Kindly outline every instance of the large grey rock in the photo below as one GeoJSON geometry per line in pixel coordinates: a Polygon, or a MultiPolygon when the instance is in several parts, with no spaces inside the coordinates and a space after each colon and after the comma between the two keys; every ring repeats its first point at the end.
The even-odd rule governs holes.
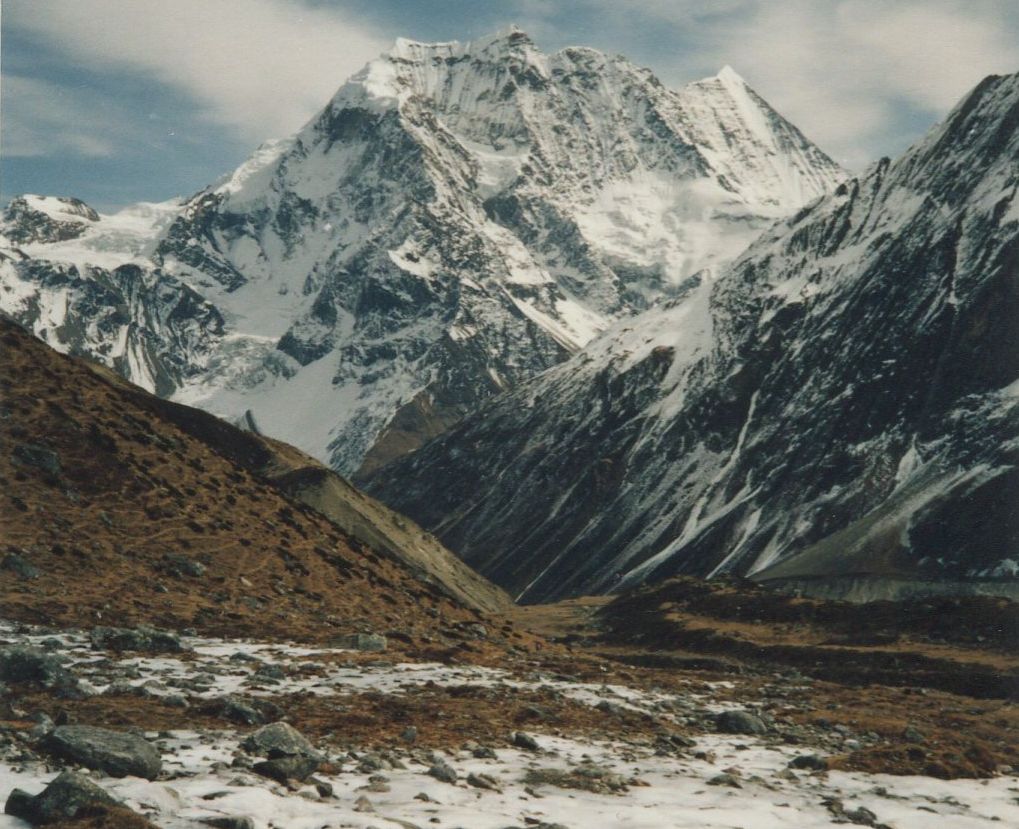
{"type": "Polygon", "coordinates": [[[61,660],[56,656],[31,648],[16,646],[0,649],[0,680],[13,683],[27,683],[37,685],[47,689],[56,691],[63,696],[77,696],[81,694],[77,679],[65,668],[61,660]]]}
{"type": "Polygon", "coordinates": [[[56,778],[39,795],[33,796],[19,789],[15,789],[10,793],[5,806],[5,812],[35,825],[42,825],[74,819],[86,808],[97,805],[116,806],[122,805],[104,790],[78,772],[65,771],[56,778]]]}
{"type": "Polygon", "coordinates": [[[716,730],[721,733],[755,735],[767,734],[769,728],[762,718],[750,712],[744,711],[724,711],[716,716],[716,730]]]}
{"type": "Polygon", "coordinates": [[[84,725],[58,726],[46,739],[44,747],[53,755],[117,777],[134,776],[155,780],[161,770],[162,763],[161,755],[155,746],[137,735],[84,725]]]}
{"type": "Polygon", "coordinates": [[[324,758],[307,740],[302,734],[287,723],[276,722],[259,729],[248,736],[240,745],[244,750],[252,754],[264,756],[269,759],[255,764],[252,769],[262,775],[283,783],[291,779],[304,780],[318,769],[324,758]]]}

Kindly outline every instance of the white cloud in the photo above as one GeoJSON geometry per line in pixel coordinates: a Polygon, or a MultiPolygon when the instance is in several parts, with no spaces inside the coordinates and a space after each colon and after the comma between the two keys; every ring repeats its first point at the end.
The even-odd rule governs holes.
{"type": "Polygon", "coordinates": [[[4,112],[1,149],[4,157],[38,157],[60,154],[97,158],[111,156],[114,151],[114,144],[109,134],[109,120],[99,115],[94,107],[74,96],[67,89],[40,80],[7,74],[3,79],[3,102],[4,112]]]}
{"type": "MultiPolygon", "coordinates": [[[[1011,0],[695,0],[508,0],[498,8],[552,48],[571,43],[624,53],[655,70],[668,83],[681,84],[731,63],[771,103],[841,162],[857,168],[881,153],[899,152],[925,122],[934,122],[986,74],[1019,70],[1019,4],[1011,0]]],[[[291,132],[322,107],[343,80],[389,46],[393,33],[384,34],[338,6],[291,0],[5,0],[4,28],[28,30],[83,64],[143,73],[190,93],[208,120],[231,127],[235,136],[250,144],[291,132]]],[[[77,154],[109,152],[109,140],[95,131],[78,136],[77,154]]],[[[485,5],[485,14],[447,22],[468,37],[493,8],[485,5]]],[[[17,136],[28,128],[4,125],[9,147],[29,144],[17,136]]],[[[410,29],[423,13],[408,2],[406,17],[410,29]]],[[[75,147],[71,125],[61,131],[65,148],[75,147]]]]}
{"type": "Polygon", "coordinates": [[[312,8],[291,0],[22,0],[4,5],[5,27],[30,31],[90,66],[141,71],[184,90],[201,102],[204,117],[235,129],[241,138],[253,142],[292,132],[326,103],[340,83],[386,47],[387,41],[363,24],[333,9],[312,8]]]}
{"type": "Polygon", "coordinates": [[[730,30],[721,47],[731,53],[749,80],[789,118],[834,155],[854,166],[872,158],[874,145],[897,139],[895,133],[913,128],[904,110],[922,111],[938,119],[986,74],[1019,70],[1019,52],[1014,35],[1004,23],[1010,12],[1002,2],[956,2],[952,0],[889,3],[882,0],[839,0],[835,3],[792,0],[780,4],[762,3],[753,19],[730,30]]]}
{"type": "MultiPolygon", "coordinates": [[[[715,65],[733,64],[765,98],[825,149],[849,166],[859,166],[893,146],[898,150],[915,135],[918,112],[937,120],[985,75],[1019,71],[1019,7],[1011,0],[803,0],[755,0],[729,3],[732,14],[705,20],[689,51],[676,57],[671,81],[686,68],[711,57],[715,65]]],[[[627,6],[631,14],[640,9],[679,28],[689,25],[699,3],[637,0],[627,6]]]]}

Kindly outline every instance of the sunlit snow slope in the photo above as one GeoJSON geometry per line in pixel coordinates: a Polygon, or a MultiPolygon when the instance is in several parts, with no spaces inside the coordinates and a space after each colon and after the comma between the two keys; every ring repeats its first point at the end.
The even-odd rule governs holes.
{"type": "MultiPolygon", "coordinates": [[[[421,44],[403,40],[343,85],[326,108],[295,136],[265,145],[234,173],[175,208],[170,222],[153,206],[152,234],[130,239],[128,214],[97,219],[85,205],[27,200],[22,211],[8,209],[2,231],[31,258],[66,264],[28,266],[11,250],[4,266],[0,308],[30,322],[52,344],[112,361],[133,380],[230,418],[240,418],[329,462],[340,471],[367,470],[420,445],[492,396],[566,359],[616,320],[707,280],[771,223],[835,187],[845,176],[838,167],[755,94],[731,69],[676,91],[625,60],[578,47],[546,56],[520,31],[513,29],[470,43],[421,44]],[[139,257],[147,261],[141,306],[152,291],[193,290],[203,311],[223,318],[221,331],[204,324],[201,343],[185,342],[186,352],[154,356],[138,344],[145,321],[117,285],[109,295],[136,327],[108,325],[97,334],[53,308],[77,307],[65,288],[51,289],[46,274],[74,267],[64,281],[85,292],[139,257]],[[150,361],[176,361],[172,372],[150,361]]],[[[175,312],[156,338],[181,322],[175,312]]]]}

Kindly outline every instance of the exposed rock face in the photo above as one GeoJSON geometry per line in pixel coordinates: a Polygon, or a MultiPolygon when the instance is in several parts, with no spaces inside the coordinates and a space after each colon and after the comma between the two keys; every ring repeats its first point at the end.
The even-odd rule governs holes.
{"type": "Polygon", "coordinates": [[[110,268],[27,257],[20,249],[5,249],[0,245],[0,312],[12,316],[47,342],[60,350],[100,361],[149,391],[168,395],[203,366],[211,344],[223,333],[224,321],[219,311],[182,283],[161,271],[129,263],[110,268]]]}
{"type": "Polygon", "coordinates": [[[25,195],[12,200],[4,210],[3,219],[6,236],[15,243],[43,243],[60,242],[81,237],[91,224],[98,222],[100,218],[96,211],[78,199],[25,195]]]}
{"type": "Polygon", "coordinates": [[[370,491],[440,535],[465,560],[524,600],[536,601],[654,580],[673,574],[751,573],[763,578],[814,578],[848,574],[903,575],[932,579],[1010,578],[1019,570],[1019,383],[1019,205],[1015,199],[1019,150],[1019,77],[984,80],[938,127],[894,164],[886,160],[765,234],[717,282],[614,328],[566,364],[505,395],[413,455],[384,468],[371,479],[370,491]]]}
{"type": "MultiPolygon", "coordinates": [[[[402,42],[345,84],[326,108],[294,137],[264,146],[232,175],[181,205],[149,206],[146,215],[100,217],[77,238],[12,249],[2,279],[15,288],[0,298],[0,308],[27,322],[53,344],[97,357],[143,386],[250,425],[293,443],[341,472],[367,471],[420,446],[492,396],[562,361],[618,318],[680,293],[733,257],[769,223],[833,188],[845,174],[729,70],[676,91],[665,88],[649,71],[590,49],[571,48],[546,56],[521,32],[512,30],[467,44],[402,42]],[[20,262],[18,249],[46,262],[20,262]],[[142,272],[120,273],[128,263],[142,272]]],[[[12,242],[35,237],[16,211],[2,230],[12,242]]]]}

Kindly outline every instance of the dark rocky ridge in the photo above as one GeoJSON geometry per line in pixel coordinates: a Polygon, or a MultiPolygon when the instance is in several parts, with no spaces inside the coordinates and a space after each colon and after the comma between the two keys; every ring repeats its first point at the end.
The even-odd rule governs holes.
{"type": "Polygon", "coordinates": [[[540,601],[683,574],[754,573],[759,577],[895,576],[931,580],[1013,579],[1019,557],[1019,413],[1015,383],[1019,373],[1019,217],[1016,199],[1019,146],[1019,76],[987,78],[938,128],[895,163],[885,161],[765,235],[713,286],[612,332],[573,360],[497,400],[421,450],[381,470],[368,480],[369,490],[434,531],[469,563],[526,601],[540,601]]]}

